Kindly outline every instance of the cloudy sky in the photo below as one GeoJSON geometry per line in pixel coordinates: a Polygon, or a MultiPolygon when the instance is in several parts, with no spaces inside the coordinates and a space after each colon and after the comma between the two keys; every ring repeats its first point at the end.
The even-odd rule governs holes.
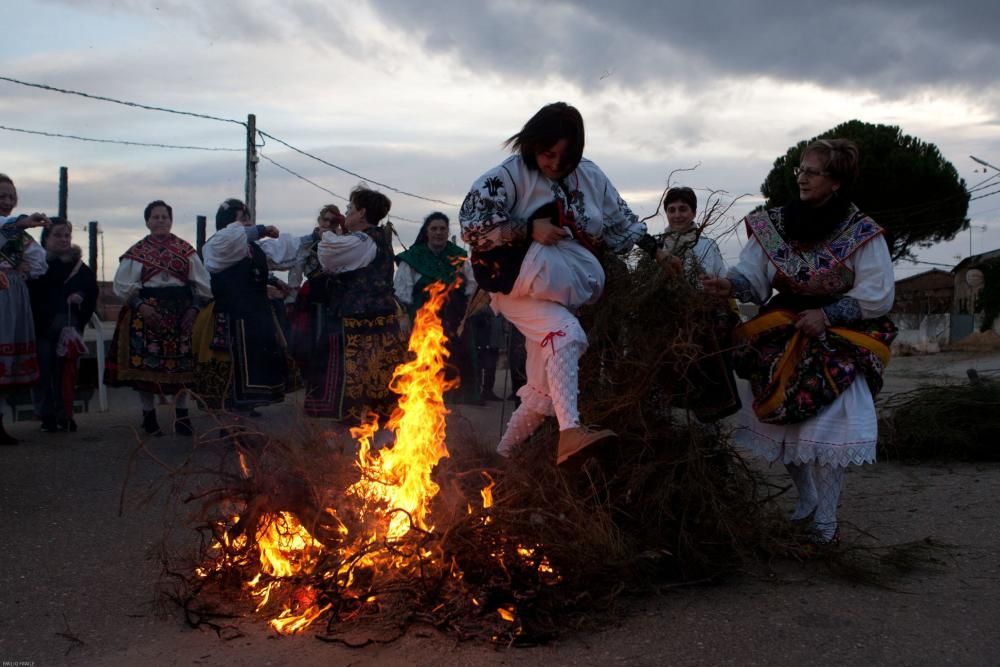
{"type": "MultiPolygon", "coordinates": [[[[413,221],[438,208],[453,216],[473,179],[505,156],[500,144],[543,104],[562,99],[579,107],[587,123],[587,155],[599,163],[639,215],[650,215],[671,171],[698,167],[675,175],[674,182],[743,196],[731,211],[738,216],[760,202],[759,187],[774,160],[794,144],[850,119],[892,124],[938,147],[971,186],[990,176],[969,154],[1000,166],[1000,32],[1000,2],[958,0],[952,3],[894,0],[855,2],[577,0],[573,1],[342,0],[24,0],[5,4],[0,76],[156,106],[243,121],[253,112],[259,129],[373,182],[451,204],[434,203],[388,190],[401,237],[407,243],[417,234],[413,221]]],[[[70,169],[70,218],[77,222],[99,220],[105,233],[105,277],[111,278],[120,252],[143,235],[142,208],[159,197],[175,206],[175,232],[193,241],[195,215],[212,216],[221,199],[243,194],[245,129],[239,124],[138,109],[0,81],[0,126],[103,139],[233,149],[213,152],[93,143],[2,131],[0,169],[18,182],[22,210],[56,210],[59,166],[70,169]]],[[[258,178],[258,219],[293,233],[308,233],[322,204],[344,202],[262,159],[258,178]]],[[[918,253],[921,260],[951,265],[969,252],[1000,248],[1000,194],[971,202],[972,232],[918,253]]],[[[361,180],[265,139],[262,155],[343,197],[361,180]]],[[[733,261],[739,253],[739,238],[724,238],[723,255],[733,261]]],[[[932,266],[899,264],[900,278],[932,266]]],[[[650,224],[655,232],[666,224],[661,217],[650,224]]]]}

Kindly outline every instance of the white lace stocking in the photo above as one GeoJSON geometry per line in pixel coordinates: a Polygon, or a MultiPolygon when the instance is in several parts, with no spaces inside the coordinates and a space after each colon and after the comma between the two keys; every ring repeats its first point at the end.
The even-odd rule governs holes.
{"type": "Polygon", "coordinates": [[[497,453],[505,457],[509,457],[514,447],[528,439],[541,424],[545,417],[543,414],[531,410],[526,403],[522,403],[512,414],[497,448],[497,453]]]}
{"type": "Polygon", "coordinates": [[[560,431],[580,426],[580,420],[577,401],[579,391],[578,384],[579,360],[586,348],[578,342],[571,342],[559,345],[547,362],[546,368],[549,390],[560,431]]]}
{"type": "Polygon", "coordinates": [[[785,467],[793,481],[798,493],[798,499],[795,507],[790,517],[792,521],[799,521],[809,516],[817,507],[817,492],[811,470],[813,464],[786,463],[785,467]]]}
{"type": "Polygon", "coordinates": [[[837,508],[844,482],[846,468],[841,466],[822,465],[814,463],[811,468],[818,493],[818,503],[814,521],[814,526],[820,538],[825,541],[833,539],[837,530],[837,508]]]}

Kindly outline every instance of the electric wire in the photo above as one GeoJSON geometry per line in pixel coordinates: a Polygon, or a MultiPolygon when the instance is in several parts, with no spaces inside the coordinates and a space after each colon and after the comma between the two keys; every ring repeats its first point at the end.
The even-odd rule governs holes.
{"type": "Polygon", "coordinates": [[[438,199],[427,197],[399,189],[390,185],[372,179],[328,161],[293,145],[273,135],[258,129],[257,132],[262,136],[270,139],[285,146],[291,150],[344,173],[354,176],[364,181],[378,186],[408,197],[414,198],[429,202],[442,204],[454,208],[460,208],[457,204],[438,199]]]}
{"type": "Polygon", "coordinates": [[[198,113],[148,105],[67,89],[24,81],[0,75],[0,80],[15,84],[63,94],[74,95],[99,101],[103,101],[136,108],[210,120],[231,123],[246,127],[246,122],[238,120],[198,113]]]}
{"type": "Polygon", "coordinates": [[[245,148],[206,147],[202,146],[180,145],[142,142],[112,139],[104,139],[36,130],[31,130],[0,125],[0,130],[48,137],[69,139],[88,142],[124,145],[130,146],[188,150],[209,151],[244,152],[245,148]]]}

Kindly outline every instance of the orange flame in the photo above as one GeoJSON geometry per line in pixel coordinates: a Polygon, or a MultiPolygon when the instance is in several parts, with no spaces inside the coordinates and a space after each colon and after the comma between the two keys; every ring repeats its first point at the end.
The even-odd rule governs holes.
{"type": "Polygon", "coordinates": [[[493,503],[492,490],[495,486],[495,482],[489,474],[484,471],[481,474],[488,482],[487,486],[483,488],[480,492],[483,498],[483,508],[488,508],[492,507],[493,503]]]}
{"type": "MultiPolygon", "coordinates": [[[[459,383],[445,378],[445,364],[448,357],[447,342],[438,314],[451,288],[437,282],[428,287],[428,300],[417,314],[408,347],[414,358],[396,368],[389,387],[400,396],[396,410],[386,424],[380,425],[374,415],[350,432],[360,445],[356,462],[360,478],[346,492],[358,501],[357,514],[369,534],[348,535],[349,530],[333,507],[324,508],[324,524],[331,523],[344,540],[335,548],[341,570],[322,573],[323,579],[336,578],[338,586],[351,587],[356,566],[372,566],[376,571],[401,565],[400,556],[367,547],[378,540],[398,540],[413,527],[426,531],[434,530],[429,523],[430,503],[440,488],[430,479],[434,467],[449,454],[445,445],[447,409],[444,404],[444,393],[459,383]],[[377,450],[373,443],[385,436],[394,442],[377,450]],[[366,553],[358,559],[351,554],[366,553]]],[[[322,589],[294,582],[295,578],[314,573],[325,549],[290,511],[260,515],[255,529],[259,566],[233,545],[245,549],[247,533],[240,533],[231,546],[229,530],[239,522],[236,516],[218,527],[218,541],[212,548],[223,555],[209,566],[198,569],[199,577],[226,567],[256,567],[256,575],[244,585],[255,599],[257,611],[267,612],[268,603],[280,597],[282,611],[268,623],[280,635],[300,632],[333,607],[324,601],[322,589]],[[239,561],[228,556],[232,553],[240,553],[239,561]]],[[[484,472],[483,508],[493,505],[494,480],[484,472]]],[[[510,605],[498,608],[497,612],[507,623],[516,621],[516,607],[510,605]]],[[[252,473],[242,450],[238,461],[245,478],[252,473]]],[[[417,552],[422,561],[434,558],[431,551],[421,547],[417,552]]],[[[463,574],[452,562],[452,574],[461,580],[463,574]]],[[[518,551],[526,559],[534,556],[531,550],[518,551]]],[[[368,596],[364,602],[375,604],[375,596],[368,596]]],[[[472,603],[479,607],[480,601],[472,597],[472,603]]],[[[539,570],[550,566],[544,560],[539,570]]],[[[483,520],[488,523],[493,519],[486,515],[483,520]]]]}
{"type": "Polygon", "coordinates": [[[411,524],[424,530],[432,530],[427,521],[430,501],[440,489],[430,478],[433,469],[448,452],[445,446],[445,416],[449,413],[444,404],[443,393],[457,385],[457,381],[446,381],[444,375],[445,363],[449,353],[445,345],[447,341],[438,314],[450,289],[441,283],[434,283],[427,288],[429,299],[417,313],[408,348],[415,355],[414,359],[397,367],[389,387],[400,396],[398,405],[385,428],[395,435],[394,446],[372,451],[374,428],[372,421],[351,433],[360,439],[358,466],[362,474],[361,479],[349,489],[349,493],[371,501],[382,503],[391,510],[403,510],[391,514],[384,535],[390,539],[401,537],[410,529],[411,524]]]}

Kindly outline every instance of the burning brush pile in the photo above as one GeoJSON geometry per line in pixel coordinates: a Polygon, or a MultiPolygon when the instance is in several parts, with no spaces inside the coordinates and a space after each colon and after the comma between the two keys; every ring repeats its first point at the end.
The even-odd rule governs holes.
{"type": "Polygon", "coordinates": [[[478,637],[503,643],[543,641],[563,630],[605,617],[623,594],[723,576],[762,551],[780,550],[782,523],[759,492],[763,488],[730,449],[723,432],[695,424],[674,400],[689,393],[685,378],[700,349],[694,342],[719,312],[698,291],[663,276],[655,266],[641,262],[636,268],[621,264],[609,268],[607,295],[585,318],[593,342],[581,369],[581,407],[584,418],[615,430],[621,437],[568,468],[555,467],[556,425],[546,425],[508,461],[454,436],[447,449],[443,333],[436,314],[445,293],[436,288],[416,320],[410,346],[413,360],[397,369],[391,387],[400,395],[399,408],[386,425],[371,423],[350,433],[357,446],[319,435],[293,442],[259,435],[233,435],[215,448],[226,452],[217,468],[190,465],[188,482],[178,499],[201,538],[196,554],[165,556],[164,594],[182,607],[189,623],[222,629],[227,618],[256,613],[278,633],[315,632],[320,639],[357,643],[401,635],[411,623],[426,623],[462,638],[478,637]],[[395,443],[376,448],[389,432],[395,443]]]}

